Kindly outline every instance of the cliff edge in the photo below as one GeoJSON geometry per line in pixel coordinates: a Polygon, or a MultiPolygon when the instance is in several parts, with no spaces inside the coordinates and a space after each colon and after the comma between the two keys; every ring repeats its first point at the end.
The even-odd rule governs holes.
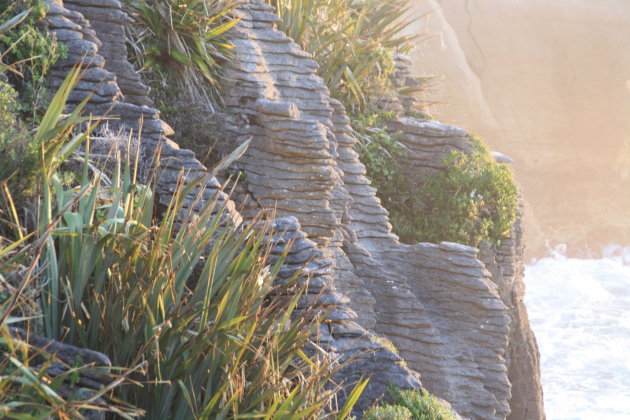
{"type": "MultiPolygon", "coordinates": [[[[383,395],[389,383],[404,388],[424,387],[450,403],[460,415],[473,419],[544,418],[536,347],[522,300],[522,235],[519,222],[498,250],[479,253],[477,249],[453,243],[404,245],[392,232],[387,213],[376,196],[354,149],[356,142],[343,106],[331,97],[321,78],[317,76],[317,63],[274,26],[278,20],[271,7],[258,0],[241,1],[236,11],[241,20],[231,33],[236,56],[226,69],[226,148],[233,148],[250,139],[252,144],[236,166],[247,175],[242,193],[233,201],[220,192],[220,184],[214,177],[204,185],[204,197],[209,200],[218,195],[234,221],[242,219],[237,202],[247,197],[255,210],[270,207],[276,209],[278,230],[286,232],[288,241],[295,241],[284,270],[288,277],[305,265],[302,275],[309,280],[309,296],[330,313],[318,336],[321,344],[341,360],[354,360],[337,378],[349,383],[364,374],[373,378],[358,407],[364,408],[383,395]],[[393,354],[375,339],[378,335],[394,342],[401,355],[393,354]]],[[[172,131],[147,99],[148,91],[125,58],[123,24],[127,18],[118,0],[57,0],[50,9],[48,20],[52,31],[69,47],[69,57],[58,64],[51,84],[59,83],[67,69],[87,54],[89,66],[82,87],[73,99],[75,104],[93,91],[89,112],[121,116],[114,124],[126,129],[138,129],[142,117],[142,143],[147,154],[162,147],[159,192],[165,201],[182,171],[191,178],[207,170],[193,155],[168,139],[172,131]]],[[[466,150],[469,136],[464,130],[434,121],[405,117],[391,123],[410,151],[407,164],[421,170],[439,168],[442,157],[451,150],[466,150]]]]}

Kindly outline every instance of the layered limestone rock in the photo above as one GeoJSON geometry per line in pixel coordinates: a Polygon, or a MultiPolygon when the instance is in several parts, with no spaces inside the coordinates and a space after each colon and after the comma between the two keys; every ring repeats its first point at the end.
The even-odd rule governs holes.
{"type": "Polygon", "coordinates": [[[307,289],[299,307],[308,316],[322,316],[324,320],[315,339],[317,345],[309,349],[322,348],[335,360],[343,366],[335,378],[336,382],[344,386],[339,397],[341,401],[354,384],[363,377],[370,376],[370,381],[355,409],[358,414],[368,408],[371,403],[382,396],[390,384],[403,389],[416,389],[421,387],[419,375],[407,368],[402,358],[388,349],[370,332],[356,322],[357,316],[356,312],[346,306],[350,299],[337,292],[334,261],[301,231],[297,219],[291,216],[274,220],[270,241],[274,246],[272,256],[276,258],[285,251],[286,244],[292,243],[277,280],[283,283],[298,274],[298,285],[308,284],[307,289]]]}
{"type": "MultiPolygon", "coordinates": [[[[49,377],[57,378],[63,375],[67,380],[57,386],[56,391],[70,395],[75,395],[86,399],[93,396],[112,382],[115,378],[111,368],[111,362],[107,356],[98,352],[62,343],[30,332],[21,328],[9,327],[9,332],[15,341],[13,345],[20,346],[25,345],[32,346],[28,349],[29,365],[35,372],[45,372],[49,377]],[[77,369],[75,368],[80,367],[77,375],[68,375],[69,371],[77,369]]],[[[88,420],[105,420],[105,412],[91,409],[81,411],[82,417],[88,420]]],[[[101,398],[97,398],[97,402],[104,402],[101,398]]]]}
{"type": "MultiPolygon", "coordinates": [[[[69,49],[68,58],[56,64],[50,82],[52,87],[60,86],[70,68],[83,61],[84,74],[81,82],[69,100],[69,108],[73,107],[92,94],[86,109],[88,113],[119,117],[109,121],[110,129],[139,134],[144,155],[149,159],[158,151],[162,154],[159,162],[157,191],[163,204],[167,204],[178,184],[193,180],[206,173],[206,169],[190,151],[181,149],[166,137],[172,132],[166,123],[159,119],[159,112],[149,106],[148,90],[121,53],[125,50],[123,25],[128,19],[119,1],[68,0],[50,3],[47,20],[49,28],[69,49]],[[109,40],[104,49],[102,40],[109,40]]],[[[375,340],[376,336],[354,321],[363,319],[347,306],[348,299],[335,290],[335,277],[342,269],[327,248],[320,248],[316,240],[329,244],[336,223],[328,204],[311,212],[310,203],[319,199],[308,195],[303,197],[303,202],[286,202],[286,208],[304,209],[314,215],[311,219],[303,218],[304,229],[295,217],[287,217],[290,213],[278,207],[277,213],[282,216],[274,220],[269,240],[273,247],[273,255],[279,256],[288,243],[292,244],[277,281],[285,281],[299,273],[300,282],[309,282],[299,308],[326,316],[315,341],[344,367],[335,379],[338,383],[352,387],[360,377],[368,373],[373,376],[357,407],[364,410],[376,399],[381,397],[389,384],[408,389],[415,389],[421,386],[417,373],[405,367],[403,360],[375,340]],[[315,229],[327,223],[328,229],[315,229]]],[[[311,183],[319,182],[324,195],[338,179],[337,175],[324,176],[334,162],[328,152],[323,153],[316,149],[311,155],[295,147],[293,167],[277,168],[280,175],[284,169],[286,188],[300,188],[291,184],[290,169],[303,171],[312,175],[311,183]]],[[[224,195],[216,178],[206,177],[202,187],[200,206],[205,200],[216,200],[215,210],[226,212],[237,224],[242,218],[235,209],[234,204],[224,195]]],[[[251,118],[270,119],[295,111],[282,105],[260,102],[251,118]]],[[[314,138],[327,150],[329,146],[326,136],[333,136],[320,126],[316,126],[314,138]],[[318,138],[319,130],[327,134],[318,138]]],[[[297,126],[293,130],[309,130],[313,122],[295,118],[297,126]]],[[[287,141],[286,149],[290,150],[290,136],[276,129],[287,141]]],[[[257,143],[251,148],[259,154],[266,152],[257,143]]],[[[191,192],[190,203],[196,200],[199,190],[191,192]]],[[[325,195],[321,203],[327,203],[331,196],[325,195]]],[[[278,185],[270,183],[267,191],[278,185]]],[[[272,159],[274,154],[266,154],[267,159],[272,159]]],[[[270,15],[264,18],[278,19],[274,15],[270,15]]],[[[348,277],[354,276],[348,267],[348,277]]],[[[250,179],[256,180],[253,172],[250,179]]]]}
{"type": "MultiPolygon", "coordinates": [[[[505,418],[510,412],[511,383],[508,377],[508,361],[510,309],[502,300],[489,272],[477,258],[477,250],[454,244],[400,244],[392,233],[387,214],[365,176],[365,170],[354,150],[356,142],[342,106],[330,97],[322,81],[316,74],[316,63],[287,37],[275,29],[276,17],[269,6],[253,0],[239,5],[240,26],[231,34],[237,55],[226,71],[227,96],[233,123],[227,125],[236,143],[252,138],[252,146],[238,167],[247,174],[247,189],[254,202],[277,208],[279,213],[298,218],[307,233],[333,261],[335,287],[350,298],[350,306],[359,316],[357,322],[394,342],[411,368],[421,373],[424,386],[452,403],[460,414],[474,418],[505,418]]],[[[394,123],[406,131],[408,147],[414,148],[415,166],[437,171],[445,154],[454,149],[467,151],[468,135],[464,130],[430,121],[404,118],[394,123]]],[[[401,74],[409,67],[401,66],[401,74]]]]}
{"type": "MultiPolygon", "coordinates": [[[[423,386],[451,403],[460,414],[475,419],[504,419],[510,413],[510,387],[519,381],[508,373],[523,371],[512,350],[513,336],[528,332],[514,330],[514,321],[526,326],[517,292],[518,260],[509,260],[520,250],[517,238],[492,257],[505,280],[498,281],[478,258],[476,249],[450,243],[405,245],[392,233],[387,211],[381,206],[355,150],[356,141],[342,105],[331,97],[322,79],[317,76],[317,64],[274,25],[279,21],[272,8],[258,0],[240,1],[236,14],[242,19],[231,33],[236,55],[225,71],[228,149],[251,139],[250,147],[236,166],[245,173],[244,194],[257,209],[274,208],[278,216],[274,228],[275,252],[280,252],[286,242],[294,242],[280,277],[281,281],[304,267],[302,281],[310,279],[303,307],[314,305],[328,314],[317,339],[338,360],[354,360],[341,371],[337,379],[349,383],[365,374],[372,378],[358,408],[364,408],[383,394],[389,382],[404,389],[421,387],[417,372],[422,375],[423,386]],[[400,357],[374,341],[375,333],[390,339],[400,351],[400,357]]],[[[165,204],[181,175],[189,180],[207,171],[192,154],[167,139],[171,131],[151,106],[145,87],[123,57],[123,24],[127,19],[118,0],[57,0],[49,12],[50,29],[69,47],[70,55],[54,70],[52,84],[58,85],[70,67],[88,53],[86,76],[71,102],[75,104],[94,91],[87,110],[95,114],[121,115],[110,125],[136,131],[142,123],[142,144],[147,157],[161,147],[159,192],[165,204]]],[[[442,155],[455,147],[465,149],[465,131],[426,120],[404,118],[394,122],[405,135],[414,165],[430,170],[439,170],[442,155]]],[[[212,177],[204,185],[204,199],[218,198],[236,219],[241,219],[233,203],[218,191],[219,183],[212,177]]],[[[401,58],[399,69],[401,80],[407,78],[408,62],[401,58]]],[[[397,98],[402,107],[409,107],[409,98],[397,98]]]]}
{"type": "Polygon", "coordinates": [[[540,419],[545,418],[540,372],[540,357],[535,336],[530,326],[527,310],[524,303],[525,292],[523,255],[524,251],[522,220],[520,215],[512,228],[509,237],[501,241],[500,246],[495,250],[484,249],[481,253],[481,258],[492,273],[492,277],[498,286],[500,297],[507,307],[511,322],[511,331],[507,357],[509,371],[508,375],[512,385],[512,397],[510,401],[511,414],[507,418],[511,420],[540,419]]]}
{"type": "MultiPolygon", "coordinates": [[[[527,312],[524,304],[523,259],[523,248],[522,209],[507,238],[503,239],[495,250],[484,245],[479,257],[491,274],[491,279],[497,286],[497,291],[508,312],[511,322],[508,346],[505,354],[509,378],[512,388],[512,396],[509,402],[511,411],[509,419],[544,419],[544,413],[542,389],[540,379],[540,368],[539,355],[536,340],[529,324],[527,312]]],[[[420,183],[423,177],[433,175],[444,168],[443,159],[446,155],[454,151],[465,153],[471,152],[471,143],[467,132],[459,128],[444,125],[433,121],[408,118],[400,118],[387,124],[390,131],[398,133],[398,140],[407,148],[401,163],[405,172],[410,179],[415,176],[420,183]]],[[[503,155],[497,154],[501,160],[506,159],[503,155]]]]}
{"type": "MultiPolygon", "coordinates": [[[[510,334],[506,359],[508,367],[508,375],[512,388],[512,396],[509,402],[511,411],[508,419],[541,419],[545,418],[540,372],[540,358],[535,337],[529,324],[527,310],[523,301],[525,293],[523,257],[524,253],[523,232],[522,208],[507,238],[503,239],[497,248],[492,249],[483,243],[480,258],[492,275],[492,279],[498,287],[499,296],[508,309],[511,322],[510,334]]],[[[421,184],[423,177],[431,176],[444,169],[443,157],[452,152],[471,153],[471,145],[468,132],[456,127],[448,127],[433,121],[403,118],[388,123],[388,131],[397,133],[397,139],[407,149],[400,162],[407,177],[421,184]]],[[[397,63],[396,81],[399,86],[415,85],[416,81],[409,74],[412,68],[411,61],[399,56],[397,63]]],[[[490,152],[497,162],[512,163],[510,158],[498,152],[490,152]]],[[[408,110],[413,103],[408,100],[403,102],[408,110]]]]}

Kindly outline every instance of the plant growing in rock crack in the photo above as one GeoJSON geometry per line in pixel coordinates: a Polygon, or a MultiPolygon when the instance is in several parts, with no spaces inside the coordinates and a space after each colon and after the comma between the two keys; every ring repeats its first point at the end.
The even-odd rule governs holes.
{"type": "Polygon", "coordinates": [[[404,34],[405,29],[412,21],[401,19],[408,10],[409,0],[369,0],[363,1],[339,0],[269,0],[270,4],[274,5],[283,21],[278,26],[307,51],[311,53],[319,65],[319,75],[323,78],[333,97],[337,98],[352,112],[366,111],[374,108],[379,99],[393,90],[390,79],[395,69],[394,52],[404,52],[411,48],[414,37],[404,34]]]}
{"type": "Polygon", "coordinates": [[[214,104],[220,100],[219,83],[221,64],[230,58],[232,46],[225,38],[225,33],[238,23],[239,19],[233,18],[231,13],[236,3],[230,0],[154,0],[125,1],[134,23],[127,27],[130,34],[129,41],[135,54],[136,62],[141,69],[149,70],[153,85],[182,91],[193,102],[201,102],[210,111],[214,110],[214,104]]]}

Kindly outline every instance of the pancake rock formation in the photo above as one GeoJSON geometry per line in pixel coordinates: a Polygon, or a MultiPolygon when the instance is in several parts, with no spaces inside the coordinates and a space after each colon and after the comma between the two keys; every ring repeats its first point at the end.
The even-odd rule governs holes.
{"type": "MultiPolygon", "coordinates": [[[[235,224],[245,218],[236,209],[245,195],[255,208],[273,207],[277,214],[270,240],[278,254],[288,242],[294,242],[280,276],[280,282],[300,269],[301,281],[309,280],[304,306],[315,305],[328,315],[317,336],[320,346],[340,361],[353,360],[338,375],[337,380],[350,385],[363,374],[372,378],[357,407],[362,410],[384,394],[389,383],[402,388],[425,388],[450,403],[459,415],[473,419],[544,418],[536,345],[523,303],[522,262],[522,233],[519,221],[498,250],[479,250],[454,243],[401,245],[354,149],[356,142],[343,106],[331,97],[311,57],[275,26],[279,19],[272,7],[259,0],[241,0],[236,12],[241,21],[229,34],[237,52],[226,68],[226,150],[251,139],[250,147],[235,165],[248,176],[243,194],[234,195],[235,203],[221,192],[220,183],[212,176],[202,185],[204,200],[217,200],[217,209],[223,208],[235,224]],[[377,340],[378,335],[394,343],[400,354],[395,354],[377,340]]],[[[173,131],[161,118],[148,96],[148,89],[126,59],[123,23],[128,19],[119,0],[51,0],[47,19],[49,27],[69,49],[68,58],[58,63],[50,83],[57,86],[71,67],[87,55],[85,76],[71,100],[71,107],[93,92],[88,112],[121,116],[110,123],[116,128],[141,132],[143,152],[149,157],[160,147],[162,156],[158,164],[160,201],[166,203],[179,178],[193,179],[208,171],[192,154],[167,138],[173,131]]],[[[405,164],[409,171],[438,171],[444,155],[452,150],[469,150],[466,131],[433,121],[405,117],[391,122],[392,130],[403,132],[401,140],[410,151],[405,164]]],[[[397,79],[408,79],[408,59],[399,56],[397,79]]],[[[392,107],[409,107],[410,98],[392,98],[392,107]]]]}

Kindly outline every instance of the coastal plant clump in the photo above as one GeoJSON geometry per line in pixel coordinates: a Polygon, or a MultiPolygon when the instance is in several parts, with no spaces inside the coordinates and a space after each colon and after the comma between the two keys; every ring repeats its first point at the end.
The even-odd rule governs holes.
{"type": "Polygon", "coordinates": [[[160,0],[154,1],[140,0],[134,1],[126,0],[127,9],[135,23],[128,25],[130,45],[137,67],[145,72],[145,78],[154,87],[160,90],[168,89],[170,94],[183,92],[192,101],[202,102],[210,111],[220,99],[220,79],[222,64],[229,60],[233,46],[226,40],[225,33],[240,21],[231,15],[236,3],[230,0],[160,0]]]}
{"type": "MultiPolygon", "coordinates": [[[[43,288],[38,280],[46,282],[48,278],[40,277],[49,261],[44,255],[46,246],[54,244],[52,236],[67,233],[57,231],[59,216],[54,217],[42,214],[40,229],[30,230],[22,225],[12,197],[23,186],[7,183],[7,179],[0,179],[8,206],[2,206],[1,232],[14,232],[13,239],[9,236],[0,237],[0,377],[0,412],[3,418],[27,419],[44,418],[81,418],[86,410],[92,410],[118,413],[127,419],[139,411],[120,400],[110,398],[115,390],[124,383],[127,370],[119,377],[117,372],[102,370],[101,374],[111,376],[112,382],[96,394],[81,392],[77,385],[78,378],[89,366],[68,366],[44,348],[34,347],[24,340],[15,338],[10,331],[13,325],[24,327],[24,331],[41,332],[42,311],[38,304],[43,288]]],[[[85,138],[85,134],[72,135],[74,128],[88,119],[79,116],[80,109],[68,115],[62,115],[66,97],[77,80],[78,70],[69,76],[51,102],[37,129],[30,136],[31,141],[42,146],[39,165],[44,168],[39,173],[39,183],[48,178],[51,182],[60,183],[56,172],[60,161],[65,160],[76,146],[85,138]]],[[[43,204],[42,211],[50,202],[49,186],[36,189],[45,195],[34,199],[43,204]]],[[[54,209],[56,213],[66,209],[54,209]]],[[[64,251],[47,249],[51,252],[64,251]]]]}
{"type": "Polygon", "coordinates": [[[479,139],[470,138],[471,153],[452,152],[443,159],[444,169],[435,176],[418,175],[412,178],[404,166],[405,152],[404,145],[397,141],[397,134],[388,132],[381,127],[382,121],[391,118],[387,113],[353,118],[353,125],[357,130],[358,143],[357,148],[361,161],[365,164],[367,176],[377,190],[377,195],[389,213],[394,232],[406,243],[451,241],[477,247],[483,240],[495,246],[507,235],[516,218],[518,190],[510,170],[506,165],[494,161],[479,139]]]}
{"type": "Polygon", "coordinates": [[[387,391],[390,403],[373,407],[364,414],[363,420],[455,420],[455,413],[437,398],[429,393],[425,390],[402,390],[390,384],[387,391]]]}
{"type": "Polygon", "coordinates": [[[363,420],[413,420],[412,415],[408,408],[398,405],[385,405],[371,408],[368,412],[364,415],[363,420]]]}
{"type": "Polygon", "coordinates": [[[140,0],[125,0],[126,9],[134,22],[126,26],[132,61],[151,88],[150,96],[161,113],[161,117],[173,127],[175,134],[173,138],[180,146],[194,151],[201,162],[210,165],[216,154],[211,151],[220,133],[211,116],[222,108],[221,79],[223,66],[231,59],[233,47],[226,37],[226,32],[240,21],[232,15],[236,2],[229,0],[160,0],[156,1],[140,0]]]}
{"type": "Polygon", "coordinates": [[[446,406],[434,396],[430,394],[425,390],[401,390],[392,386],[388,386],[388,394],[391,399],[394,406],[402,406],[409,410],[411,414],[411,420],[455,420],[455,416],[452,410],[446,406]]]}
{"type": "Polygon", "coordinates": [[[46,12],[46,6],[42,0],[29,0],[8,2],[0,13],[0,180],[4,181],[10,186],[19,185],[20,189],[14,195],[14,204],[19,208],[27,207],[28,198],[34,194],[37,186],[35,180],[38,170],[38,162],[41,144],[37,143],[27,132],[39,123],[50,100],[45,83],[46,76],[54,62],[65,55],[65,48],[58,45],[55,39],[40,23],[46,12]]]}
{"type": "Polygon", "coordinates": [[[422,216],[417,219],[416,232],[422,241],[437,242],[444,240],[478,247],[483,240],[492,245],[498,244],[502,238],[506,237],[516,218],[518,207],[518,191],[511,172],[505,164],[496,163],[478,139],[471,139],[472,153],[452,152],[444,159],[445,169],[437,176],[427,178],[420,189],[422,200],[422,216]]]}
{"type": "Polygon", "coordinates": [[[0,180],[6,180],[10,186],[20,186],[19,194],[14,197],[18,203],[22,203],[23,199],[32,194],[35,187],[35,177],[38,170],[39,146],[29,134],[26,125],[18,119],[20,105],[17,99],[19,95],[12,86],[7,83],[0,81],[0,180]]]}
{"type": "MultiPolygon", "coordinates": [[[[319,72],[334,97],[343,103],[351,116],[352,126],[358,139],[357,150],[380,200],[389,213],[393,228],[404,243],[452,241],[478,247],[483,240],[495,245],[506,236],[516,217],[517,205],[517,191],[510,172],[505,166],[494,162],[478,140],[471,138],[471,153],[451,153],[443,162],[446,169],[435,177],[413,176],[413,171],[405,167],[405,148],[397,139],[397,134],[388,132],[384,127],[384,122],[396,116],[379,109],[379,98],[394,95],[390,79],[394,72],[394,53],[408,50],[414,40],[403,31],[410,22],[399,17],[405,15],[408,5],[407,0],[370,0],[358,2],[347,0],[268,0],[276,8],[282,20],[278,26],[312,55],[319,65],[319,72]]],[[[406,110],[413,117],[426,118],[426,114],[412,110],[406,110]]]]}
{"type": "Polygon", "coordinates": [[[376,109],[380,99],[395,92],[390,79],[395,70],[394,54],[398,52],[406,52],[411,48],[414,37],[404,33],[404,29],[410,24],[410,20],[400,19],[407,13],[409,0],[367,0],[363,1],[341,0],[269,0],[270,4],[274,5],[282,20],[278,27],[310,53],[319,65],[319,75],[323,78],[333,97],[338,98],[351,112],[363,112],[376,109]]]}
{"type": "Polygon", "coordinates": [[[66,55],[67,49],[56,41],[56,38],[40,24],[46,13],[46,6],[44,0],[22,0],[9,2],[0,13],[0,27],[4,24],[11,25],[0,35],[0,73],[6,73],[10,81],[20,93],[19,104],[19,110],[22,117],[28,121],[37,121],[43,115],[51,96],[46,87],[46,76],[55,62],[66,55]]]}

